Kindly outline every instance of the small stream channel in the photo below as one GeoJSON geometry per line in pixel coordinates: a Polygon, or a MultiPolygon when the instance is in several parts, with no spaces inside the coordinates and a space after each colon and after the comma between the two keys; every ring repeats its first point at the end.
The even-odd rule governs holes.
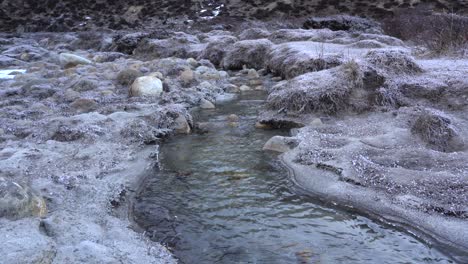
{"type": "Polygon", "coordinates": [[[210,131],[204,134],[194,134],[172,138],[161,147],[161,168],[146,177],[137,195],[134,210],[135,221],[146,230],[151,239],[167,245],[182,263],[395,263],[453,263],[449,258],[410,235],[373,221],[365,217],[325,205],[301,193],[288,178],[287,172],[279,163],[276,154],[262,151],[262,146],[270,137],[288,133],[284,131],[255,129],[254,125],[263,100],[266,96],[264,92],[254,92],[240,96],[237,100],[217,106],[217,110],[206,110],[194,112],[195,120],[205,122],[210,131]],[[226,121],[231,113],[238,115],[241,119],[237,124],[226,121]]]}

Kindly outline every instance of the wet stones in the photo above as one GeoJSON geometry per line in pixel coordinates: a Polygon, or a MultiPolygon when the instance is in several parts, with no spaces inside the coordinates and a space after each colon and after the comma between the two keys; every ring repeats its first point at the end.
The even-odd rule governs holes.
{"type": "Polygon", "coordinates": [[[45,201],[40,197],[34,194],[30,188],[19,184],[13,181],[8,180],[4,178],[0,177],[0,217],[4,217],[10,219],[17,219],[29,216],[45,216],[47,212],[45,201]]]}
{"type": "Polygon", "coordinates": [[[161,81],[161,80],[153,76],[141,76],[143,77],[138,77],[133,83],[131,87],[130,86],[129,94],[131,97],[138,96],[158,96],[162,94],[163,90],[163,85],[161,81]]]}
{"type": "Polygon", "coordinates": [[[293,138],[280,136],[274,136],[267,141],[263,147],[263,150],[269,150],[279,152],[286,152],[297,146],[297,140],[293,138]]]}
{"type": "Polygon", "coordinates": [[[203,109],[214,109],[215,107],[215,105],[211,102],[203,98],[203,99],[200,100],[200,108],[203,109]]]}

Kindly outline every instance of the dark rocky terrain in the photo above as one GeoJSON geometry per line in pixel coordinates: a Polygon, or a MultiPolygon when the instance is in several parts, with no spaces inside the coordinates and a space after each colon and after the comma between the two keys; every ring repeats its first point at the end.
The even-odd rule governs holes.
{"type": "Polygon", "coordinates": [[[218,1],[208,0],[173,1],[169,0],[160,1],[148,0],[118,0],[114,1],[98,0],[47,0],[43,1],[29,0],[1,0],[0,5],[0,31],[6,32],[67,31],[80,31],[92,29],[117,29],[157,28],[164,23],[176,26],[188,21],[203,22],[209,17],[220,16],[222,22],[230,21],[234,18],[285,20],[293,18],[322,15],[347,14],[379,18],[391,16],[397,11],[412,8],[451,12],[466,14],[468,10],[468,3],[463,0],[403,0],[380,0],[376,1],[336,0],[289,0],[275,1],[253,0],[246,1],[234,0],[222,0],[218,1]]]}

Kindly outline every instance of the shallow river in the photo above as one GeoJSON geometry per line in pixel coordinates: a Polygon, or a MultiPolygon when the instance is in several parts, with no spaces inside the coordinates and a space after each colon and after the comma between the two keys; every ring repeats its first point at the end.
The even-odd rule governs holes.
{"type": "Polygon", "coordinates": [[[207,110],[194,113],[195,120],[209,122],[213,128],[209,133],[184,136],[173,138],[161,147],[161,168],[147,177],[138,193],[134,212],[136,221],[144,228],[152,239],[169,246],[181,263],[390,263],[452,263],[449,258],[410,235],[373,221],[365,217],[327,205],[303,194],[289,181],[286,170],[277,162],[276,154],[262,151],[262,146],[272,136],[286,132],[254,129],[254,124],[264,96],[260,93],[253,93],[220,106],[215,110],[207,110]],[[239,124],[230,124],[226,121],[228,114],[237,114],[240,118],[239,124]]]}

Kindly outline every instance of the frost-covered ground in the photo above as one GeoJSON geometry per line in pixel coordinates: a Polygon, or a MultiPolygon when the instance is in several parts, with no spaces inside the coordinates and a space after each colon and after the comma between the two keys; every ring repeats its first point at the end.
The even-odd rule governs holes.
{"type": "Polygon", "coordinates": [[[0,37],[0,228],[2,261],[8,263],[174,263],[168,251],[133,230],[128,208],[138,176],[157,163],[158,143],[174,134],[192,133],[197,127],[188,110],[193,107],[213,108],[218,100],[252,89],[264,89],[260,75],[271,74],[277,83],[269,92],[268,111],[260,115],[258,127],[302,127],[290,141],[295,148],[284,155],[283,160],[292,170],[298,184],[322,197],[407,226],[459,250],[467,250],[467,150],[465,141],[468,131],[466,116],[468,64],[466,60],[438,59],[415,59],[412,55],[413,48],[395,38],[383,35],[377,24],[347,17],[354,26],[346,30],[281,28],[278,24],[252,23],[237,27],[248,29],[241,31],[207,30],[138,32],[5,34],[0,37]]]}

